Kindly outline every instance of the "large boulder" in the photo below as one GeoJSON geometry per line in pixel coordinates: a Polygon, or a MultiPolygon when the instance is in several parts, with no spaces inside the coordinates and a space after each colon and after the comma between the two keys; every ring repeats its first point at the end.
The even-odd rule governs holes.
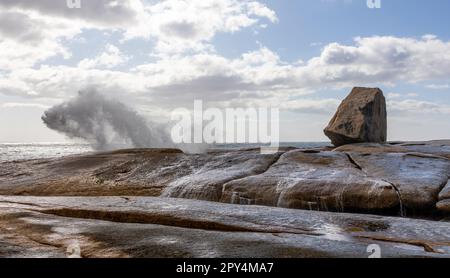
{"type": "Polygon", "coordinates": [[[337,146],[354,143],[363,143],[368,142],[379,143],[386,142],[387,134],[387,123],[386,102],[382,91],[377,88],[369,88],[355,87],[348,97],[342,102],[334,116],[324,131],[327,137],[329,137],[334,145],[337,146]]]}

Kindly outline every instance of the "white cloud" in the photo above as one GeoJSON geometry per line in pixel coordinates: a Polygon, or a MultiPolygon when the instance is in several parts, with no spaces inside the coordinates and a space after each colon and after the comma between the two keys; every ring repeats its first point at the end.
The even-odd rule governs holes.
{"type": "MultiPolygon", "coordinates": [[[[0,66],[4,71],[0,76],[0,94],[20,97],[61,100],[73,95],[79,90],[92,85],[112,94],[133,95],[141,104],[160,107],[167,107],[190,104],[195,97],[220,105],[234,105],[258,103],[278,104],[288,110],[321,113],[335,109],[339,101],[335,99],[307,99],[303,96],[318,90],[352,87],[356,85],[367,86],[386,86],[401,82],[412,83],[435,80],[446,80],[450,74],[450,42],[444,41],[433,35],[427,35],[420,38],[406,38],[389,36],[357,37],[351,45],[336,43],[325,45],[320,55],[302,63],[285,62],[273,51],[263,46],[233,59],[226,58],[215,52],[211,42],[218,33],[233,33],[248,27],[259,28],[278,21],[276,13],[265,5],[255,1],[221,0],[170,0],[155,2],[132,0],[119,1],[107,0],[83,1],[81,9],[67,9],[65,1],[2,0],[0,4],[0,66]],[[130,58],[116,46],[107,43],[104,52],[93,58],[87,58],[77,62],[77,66],[45,65],[45,60],[56,55],[71,56],[65,44],[87,29],[95,29],[111,33],[118,32],[124,40],[135,38],[153,40],[155,44],[153,62],[144,62],[128,70],[116,67],[124,64],[130,58]]],[[[436,113],[447,113],[446,107],[404,98],[392,92],[387,98],[397,102],[389,102],[394,111],[401,112],[422,109],[436,113]]],[[[443,89],[437,85],[430,84],[428,88],[443,89]]],[[[406,98],[412,98],[417,95],[405,94],[406,98]]]]}
{"type": "Polygon", "coordinates": [[[290,110],[296,112],[311,114],[311,113],[326,114],[334,113],[339,105],[341,101],[337,99],[297,99],[295,100],[291,100],[287,102],[283,102],[280,108],[283,109],[290,110]]]}
{"type": "MultiPolygon", "coordinates": [[[[426,80],[431,80],[450,76],[450,43],[430,37],[422,39],[387,37],[356,38],[354,47],[333,43],[325,47],[320,55],[311,59],[305,63],[287,63],[282,61],[276,53],[264,47],[258,50],[243,54],[240,58],[230,60],[215,54],[194,55],[174,58],[165,58],[151,64],[143,65],[136,69],[141,72],[146,72],[147,76],[158,75],[160,80],[166,80],[151,87],[157,91],[180,90],[184,93],[183,89],[195,90],[200,92],[205,90],[217,94],[233,91],[248,91],[257,92],[261,95],[268,91],[307,91],[330,88],[348,88],[356,85],[371,86],[389,86],[401,82],[414,83],[426,80]],[[209,82],[214,83],[214,87],[208,86],[209,82]]],[[[416,95],[406,95],[412,98],[416,95]]]]}
{"type": "Polygon", "coordinates": [[[92,59],[84,59],[79,62],[78,65],[79,68],[87,69],[96,68],[105,68],[110,69],[122,64],[129,60],[129,57],[125,56],[115,45],[107,44],[103,53],[96,57],[92,59]]]}
{"type": "Polygon", "coordinates": [[[30,67],[51,57],[58,55],[70,56],[70,52],[64,47],[63,40],[68,40],[88,29],[111,31],[117,31],[123,34],[124,39],[139,38],[151,39],[156,41],[155,55],[172,54],[187,52],[213,51],[213,46],[209,43],[218,32],[235,32],[247,27],[255,25],[263,18],[273,22],[277,20],[275,13],[264,5],[255,1],[221,0],[168,0],[154,3],[138,0],[97,0],[83,1],[81,9],[69,9],[66,4],[66,0],[1,0],[0,5],[0,54],[0,68],[9,69],[20,67],[30,67]]]}
{"type": "Polygon", "coordinates": [[[33,14],[28,14],[21,11],[0,11],[0,68],[7,70],[30,67],[37,63],[54,56],[61,55],[67,58],[71,55],[66,48],[62,45],[61,40],[73,37],[80,31],[66,22],[53,22],[48,18],[33,14]]]}
{"type": "Polygon", "coordinates": [[[431,84],[424,86],[429,89],[436,90],[440,90],[449,89],[450,87],[450,85],[448,84],[431,84]]]}
{"type": "Polygon", "coordinates": [[[42,66],[35,69],[19,69],[7,74],[5,78],[0,79],[0,92],[6,95],[36,98],[49,98],[61,100],[74,95],[81,89],[92,86],[97,87],[102,91],[114,93],[121,90],[126,94],[134,91],[143,89],[139,77],[131,74],[119,71],[92,69],[85,69],[77,67],[59,66],[42,66]]]}
{"type": "Polygon", "coordinates": [[[420,39],[385,36],[386,37],[374,36],[376,37],[356,38],[353,46],[344,45],[337,43],[331,43],[324,48],[320,56],[310,60],[302,70],[303,77],[308,78],[311,82],[345,86],[357,84],[386,84],[400,82],[413,82],[442,78],[447,78],[450,74],[450,42],[446,42],[430,36],[420,39]]]}
{"type": "Polygon", "coordinates": [[[313,47],[319,47],[323,45],[323,43],[321,42],[314,42],[310,43],[310,46],[313,47]]]}
{"type": "Polygon", "coordinates": [[[135,25],[141,6],[141,0],[95,0],[81,1],[82,5],[80,9],[72,9],[68,8],[66,0],[1,0],[0,5],[3,9],[17,10],[29,14],[37,14],[41,16],[49,17],[55,20],[68,20],[74,24],[81,25],[88,25],[100,28],[114,28],[135,25]]]}
{"type": "MultiPolygon", "coordinates": [[[[112,31],[119,30],[124,33],[125,38],[150,38],[156,40],[155,52],[157,61],[136,68],[137,78],[143,77],[138,73],[154,74],[145,81],[149,88],[165,90],[190,85],[192,89],[203,91],[211,88],[208,82],[227,82],[229,86],[225,84],[215,86],[217,93],[232,90],[231,86],[237,85],[233,91],[283,90],[349,87],[355,85],[389,85],[399,82],[415,82],[449,77],[450,73],[450,43],[443,41],[432,35],[426,35],[419,39],[387,36],[379,37],[356,38],[353,46],[334,43],[326,45],[321,54],[302,64],[282,62],[276,53],[264,47],[252,52],[246,53],[237,59],[230,60],[213,53],[210,41],[218,32],[234,32],[256,24],[263,19],[273,23],[278,20],[275,12],[257,1],[218,0],[170,0],[153,3],[136,0],[117,1],[107,0],[84,1],[81,9],[68,9],[63,1],[8,0],[0,3],[6,9],[0,14],[1,32],[4,36],[0,40],[0,66],[5,69],[29,68],[55,55],[70,56],[62,41],[72,38],[84,29],[93,28],[112,31]],[[15,26],[14,32],[6,27],[15,26]],[[182,54],[169,56],[163,54],[182,54]],[[14,16],[17,12],[22,16],[14,16]]],[[[113,46],[107,46],[106,52],[93,59],[85,59],[79,62],[79,68],[100,69],[111,69],[127,60],[125,55],[113,46]]],[[[90,72],[96,76],[127,75],[122,72],[90,72]]],[[[21,87],[27,86],[27,82],[16,75],[21,87]]],[[[29,87],[28,91],[35,91],[39,94],[45,93],[29,87]]],[[[78,69],[65,69],[73,73],[78,69]]],[[[18,87],[16,83],[8,87],[18,87]]]]}
{"type": "MultiPolygon", "coordinates": [[[[424,82],[444,82],[424,86],[429,89],[444,90],[449,88],[450,64],[450,43],[430,34],[417,38],[386,36],[358,37],[351,44],[333,43],[328,44],[312,43],[313,47],[324,46],[320,54],[304,62],[286,62],[275,52],[264,46],[234,58],[226,58],[215,51],[213,41],[218,34],[238,32],[246,28],[252,29],[255,34],[278,20],[277,14],[267,6],[255,0],[177,0],[155,1],[133,0],[82,0],[82,9],[67,9],[66,0],[0,0],[0,93],[5,101],[0,107],[21,112],[23,108],[45,108],[49,105],[67,99],[86,87],[94,87],[103,92],[121,97],[150,113],[157,111],[161,113],[177,106],[191,107],[193,99],[203,99],[206,105],[223,106],[275,105],[284,110],[309,114],[317,121],[313,124],[305,118],[311,127],[326,122],[339,104],[339,99],[313,95],[317,90],[338,89],[347,90],[355,85],[384,87],[398,84],[424,82]],[[48,64],[48,59],[57,56],[72,57],[67,43],[84,40],[87,54],[73,66],[48,64]],[[120,44],[111,45],[113,38],[123,43],[134,38],[148,44],[148,61],[128,61],[134,53],[122,52],[120,44]],[[90,41],[83,36],[87,30],[95,30],[108,36],[103,51],[96,56],[89,51],[90,41]]],[[[387,95],[389,115],[405,119],[417,119],[422,122],[447,118],[440,115],[450,115],[450,107],[445,104],[415,99],[417,94],[392,92],[387,95]]]]}
{"type": "Polygon", "coordinates": [[[396,93],[389,93],[386,95],[387,99],[397,99],[402,97],[402,94],[396,93]]]}
{"type": "Polygon", "coordinates": [[[139,24],[126,30],[125,37],[130,38],[140,37],[147,38],[151,38],[156,40],[155,53],[159,55],[164,54],[169,54],[180,53],[188,51],[211,51],[214,47],[209,43],[215,35],[220,32],[229,33],[236,32],[244,28],[256,25],[262,19],[266,19],[273,23],[278,20],[275,13],[265,5],[255,1],[221,0],[166,0],[150,5],[145,5],[145,13],[140,15],[139,24]]]}
{"type": "MultiPolygon", "coordinates": [[[[209,101],[229,103],[236,101],[268,100],[291,101],[296,97],[322,89],[348,88],[357,85],[372,85],[381,86],[404,82],[413,83],[427,79],[434,80],[450,73],[450,43],[433,38],[421,39],[386,37],[357,38],[354,47],[333,43],[325,47],[320,55],[311,59],[305,63],[286,63],[274,52],[265,47],[246,53],[235,59],[229,59],[214,53],[201,53],[160,57],[153,62],[140,65],[128,71],[112,70],[114,66],[124,62],[123,55],[115,46],[107,46],[107,52],[93,59],[81,61],[78,67],[56,66],[43,66],[37,69],[23,69],[5,74],[0,79],[0,92],[7,94],[28,95],[35,97],[51,97],[64,98],[87,86],[98,86],[100,90],[116,92],[131,93],[145,102],[169,106],[185,104],[195,98],[209,101]],[[429,70],[430,65],[441,70],[429,70]]],[[[399,95],[391,94],[387,97],[398,99],[399,95]]],[[[405,97],[416,97],[406,93],[405,97]]]]}
{"type": "Polygon", "coordinates": [[[44,109],[48,109],[50,106],[37,103],[3,103],[5,104],[1,104],[0,107],[5,108],[38,108],[44,110],[44,109]]]}
{"type": "Polygon", "coordinates": [[[69,58],[71,54],[67,48],[65,42],[72,39],[86,29],[113,30],[119,30],[136,22],[137,14],[133,4],[136,0],[117,1],[107,0],[101,0],[83,1],[82,9],[68,9],[66,0],[42,0],[38,1],[26,0],[1,0],[0,5],[0,68],[4,69],[13,70],[20,68],[29,68],[52,57],[61,55],[65,58],[69,58]]]}
{"type": "Polygon", "coordinates": [[[450,115],[450,105],[443,104],[426,101],[411,99],[404,99],[406,100],[393,101],[391,100],[387,102],[388,107],[388,111],[394,115],[405,114],[413,115],[428,114],[439,114],[450,115]]]}
{"type": "Polygon", "coordinates": [[[254,2],[247,3],[249,14],[252,14],[260,17],[264,17],[268,19],[273,23],[278,22],[278,18],[275,12],[263,4],[258,2],[252,1],[254,2]]]}

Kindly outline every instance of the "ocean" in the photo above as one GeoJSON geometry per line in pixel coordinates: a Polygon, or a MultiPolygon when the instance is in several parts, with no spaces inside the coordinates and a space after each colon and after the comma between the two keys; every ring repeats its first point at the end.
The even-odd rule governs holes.
{"type": "Polygon", "coordinates": [[[86,153],[94,151],[89,144],[69,143],[4,143],[0,143],[0,162],[20,160],[30,159],[49,158],[61,157],[69,155],[86,153]]]}
{"type": "MultiPolygon", "coordinates": [[[[49,158],[54,158],[77,154],[82,154],[96,151],[88,144],[76,143],[0,143],[0,162],[32,159],[49,158]]],[[[280,143],[281,147],[313,148],[327,146],[331,143],[323,142],[301,142],[291,143],[285,142],[287,143],[280,143]]],[[[215,146],[212,148],[224,148],[228,149],[249,148],[254,148],[262,146],[258,144],[224,144],[215,146]]]]}

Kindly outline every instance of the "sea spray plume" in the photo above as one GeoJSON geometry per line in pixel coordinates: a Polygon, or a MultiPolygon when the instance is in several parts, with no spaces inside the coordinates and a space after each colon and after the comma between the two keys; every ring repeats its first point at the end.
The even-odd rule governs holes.
{"type": "Polygon", "coordinates": [[[115,100],[108,99],[101,94],[94,90],[79,91],[78,96],[71,100],[62,104],[53,107],[46,111],[42,117],[43,121],[49,128],[64,134],[71,138],[80,138],[88,141],[96,150],[105,150],[112,149],[122,146],[141,148],[148,147],[158,148],[159,147],[169,147],[172,145],[168,133],[163,126],[149,123],[134,111],[122,103],[115,100]]]}

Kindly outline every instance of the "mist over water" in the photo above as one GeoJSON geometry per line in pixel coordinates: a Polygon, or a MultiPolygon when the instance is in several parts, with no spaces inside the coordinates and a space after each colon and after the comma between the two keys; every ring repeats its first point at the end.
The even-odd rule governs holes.
{"type": "Polygon", "coordinates": [[[43,122],[51,129],[66,135],[70,138],[80,138],[85,140],[91,144],[94,149],[99,150],[109,150],[126,147],[143,148],[161,148],[174,147],[168,131],[164,125],[153,123],[147,121],[135,111],[119,101],[107,98],[95,90],[85,90],[79,92],[78,96],[71,100],[53,107],[46,111],[42,117],[43,122]]]}

